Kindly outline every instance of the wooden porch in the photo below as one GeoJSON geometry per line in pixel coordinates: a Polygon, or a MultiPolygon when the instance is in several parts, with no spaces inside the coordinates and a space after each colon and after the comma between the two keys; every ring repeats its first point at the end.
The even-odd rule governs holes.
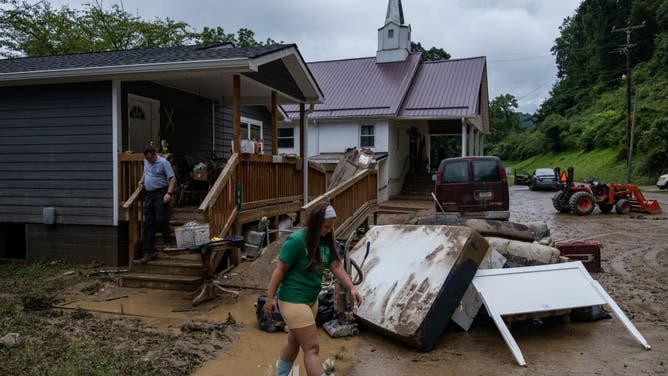
{"type": "MultiPolygon", "coordinates": [[[[298,213],[302,224],[312,207],[323,201],[328,201],[335,207],[338,215],[334,231],[337,238],[344,239],[373,216],[377,210],[377,172],[373,170],[363,170],[333,189],[326,191],[327,184],[325,172],[315,163],[308,163],[308,202],[304,205],[303,182],[305,169],[303,159],[296,157],[282,157],[235,153],[230,159],[197,209],[209,227],[211,236],[226,238],[233,235],[243,235],[243,225],[255,222],[264,217],[275,218],[291,213],[298,213]]],[[[140,189],[134,187],[142,174],[143,154],[119,154],[119,194],[122,203],[119,218],[128,224],[128,262],[130,272],[137,271],[150,274],[150,268],[135,263],[136,252],[140,247],[143,230],[143,196],[140,189]]],[[[177,261],[175,265],[166,265],[164,261],[155,265],[153,276],[146,277],[149,282],[141,285],[146,287],[189,289],[204,282],[225,258],[231,267],[242,261],[237,248],[223,247],[212,253],[209,259],[198,261],[199,255],[187,262],[177,261]]],[[[124,285],[133,286],[132,282],[124,285]]]]}

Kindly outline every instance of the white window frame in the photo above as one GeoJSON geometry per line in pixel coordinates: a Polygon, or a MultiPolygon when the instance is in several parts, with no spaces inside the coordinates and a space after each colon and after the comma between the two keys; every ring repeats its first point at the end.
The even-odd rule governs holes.
{"type": "Polygon", "coordinates": [[[375,124],[363,124],[365,125],[360,125],[360,147],[365,147],[374,148],[375,146],[375,124]],[[366,127],[370,127],[371,130],[371,134],[363,134],[363,129],[366,127]],[[364,145],[363,139],[366,138],[370,139],[370,145],[364,145]]]}
{"type": "Polygon", "coordinates": [[[277,138],[278,138],[277,142],[279,146],[278,147],[282,149],[294,149],[295,147],[295,131],[294,127],[284,127],[278,129],[278,133],[277,138]],[[284,137],[280,136],[280,132],[284,129],[292,131],[292,135],[289,137],[284,137]],[[292,140],[292,146],[280,146],[280,141],[283,140],[292,140]]]}
{"type": "Polygon", "coordinates": [[[260,139],[263,139],[263,122],[259,120],[244,117],[240,117],[240,139],[252,140],[251,135],[251,128],[254,126],[259,128],[260,139]],[[244,123],[246,126],[246,135],[243,134],[243,127],[244,123]]]}
{"type": "Polygon", "coordinates": [[[388,29],[387,31],[387,35],[388,39],[393,39],[394,37],[394,29],[388,29]]]}

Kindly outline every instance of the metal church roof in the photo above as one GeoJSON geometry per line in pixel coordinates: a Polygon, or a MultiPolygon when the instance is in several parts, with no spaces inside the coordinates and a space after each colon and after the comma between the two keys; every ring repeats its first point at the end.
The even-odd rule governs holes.
{"type": "MultiPolygon", "coordinates": [[[[324,103],[315,105],[315,111],[308,116],[313,119],[324,118],[359,117],[377,116],[386,117],[398,114],[402,101],[409,89],[416,71],[420,63],[420,54],[411,54],[405,61],[389,63],[377,64],[375,57],[309,63],[308,66],[323,92],[325,99],[324,103]]],[[[284,107],[291,117],[298,117],[298,106],[290,105],[284,107]]]]}
{"type": "Polygon", "coordinates": [[[422,63],[415,77],[411,88],[399,114],[400,118],[457,118],[474,116],[480,112],[478,108],[481,86],[485,64],[485,57],[477,57],[464,59],[429,62],[422,63]]]}
{"type": "MultiPolygon", "coordinates": [[[[375,57],[309,63],[308,66],[323,92],[326,102],[315,105],[314,110],[308,117],[312,119],[334,119],[363,117],[377,117],[411,119],[435,119],[473,117],[480,114],[481,90],[486,90],[483,86],[486,61],[485,57],[479,57],[429,62],[421,62],[419,54],[411,54],[405,61],[401,62],[377,64],[375,57]]],[[[299,118],[298,105],[285,105],[285,110],[291,118],[299,118]]]]}

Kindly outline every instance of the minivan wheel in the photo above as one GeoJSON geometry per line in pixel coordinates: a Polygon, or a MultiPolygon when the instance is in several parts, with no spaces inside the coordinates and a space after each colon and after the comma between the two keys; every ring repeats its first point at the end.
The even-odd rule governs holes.
{"type": "Polygon", "coordinates": [[[595,206],[595,200],[593,195],[587,192],[581,191],[573,194],[569,200],[569,205],[572,213],[578,215],[588,215],[594,210],[595,206]]]}
{"type": "Polygon", "coordinates": [[[558,211],[562,213],[566,213],[570,212],[569,199],[570,198],[568,193],[564,191],[560,191],[555,194],[552,198],[553,207],[558,211]]]}

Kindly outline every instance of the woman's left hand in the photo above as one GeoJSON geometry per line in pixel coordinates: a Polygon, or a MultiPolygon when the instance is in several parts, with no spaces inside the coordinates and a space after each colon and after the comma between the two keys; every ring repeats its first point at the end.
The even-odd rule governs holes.
{"type": "Polygon", "coordinates": [[[357,305],[357,306],[361,305],[362,301],[362,297],[356,287],[353,287],[350,291],[351,294],[353,299],[357,305]]]}

